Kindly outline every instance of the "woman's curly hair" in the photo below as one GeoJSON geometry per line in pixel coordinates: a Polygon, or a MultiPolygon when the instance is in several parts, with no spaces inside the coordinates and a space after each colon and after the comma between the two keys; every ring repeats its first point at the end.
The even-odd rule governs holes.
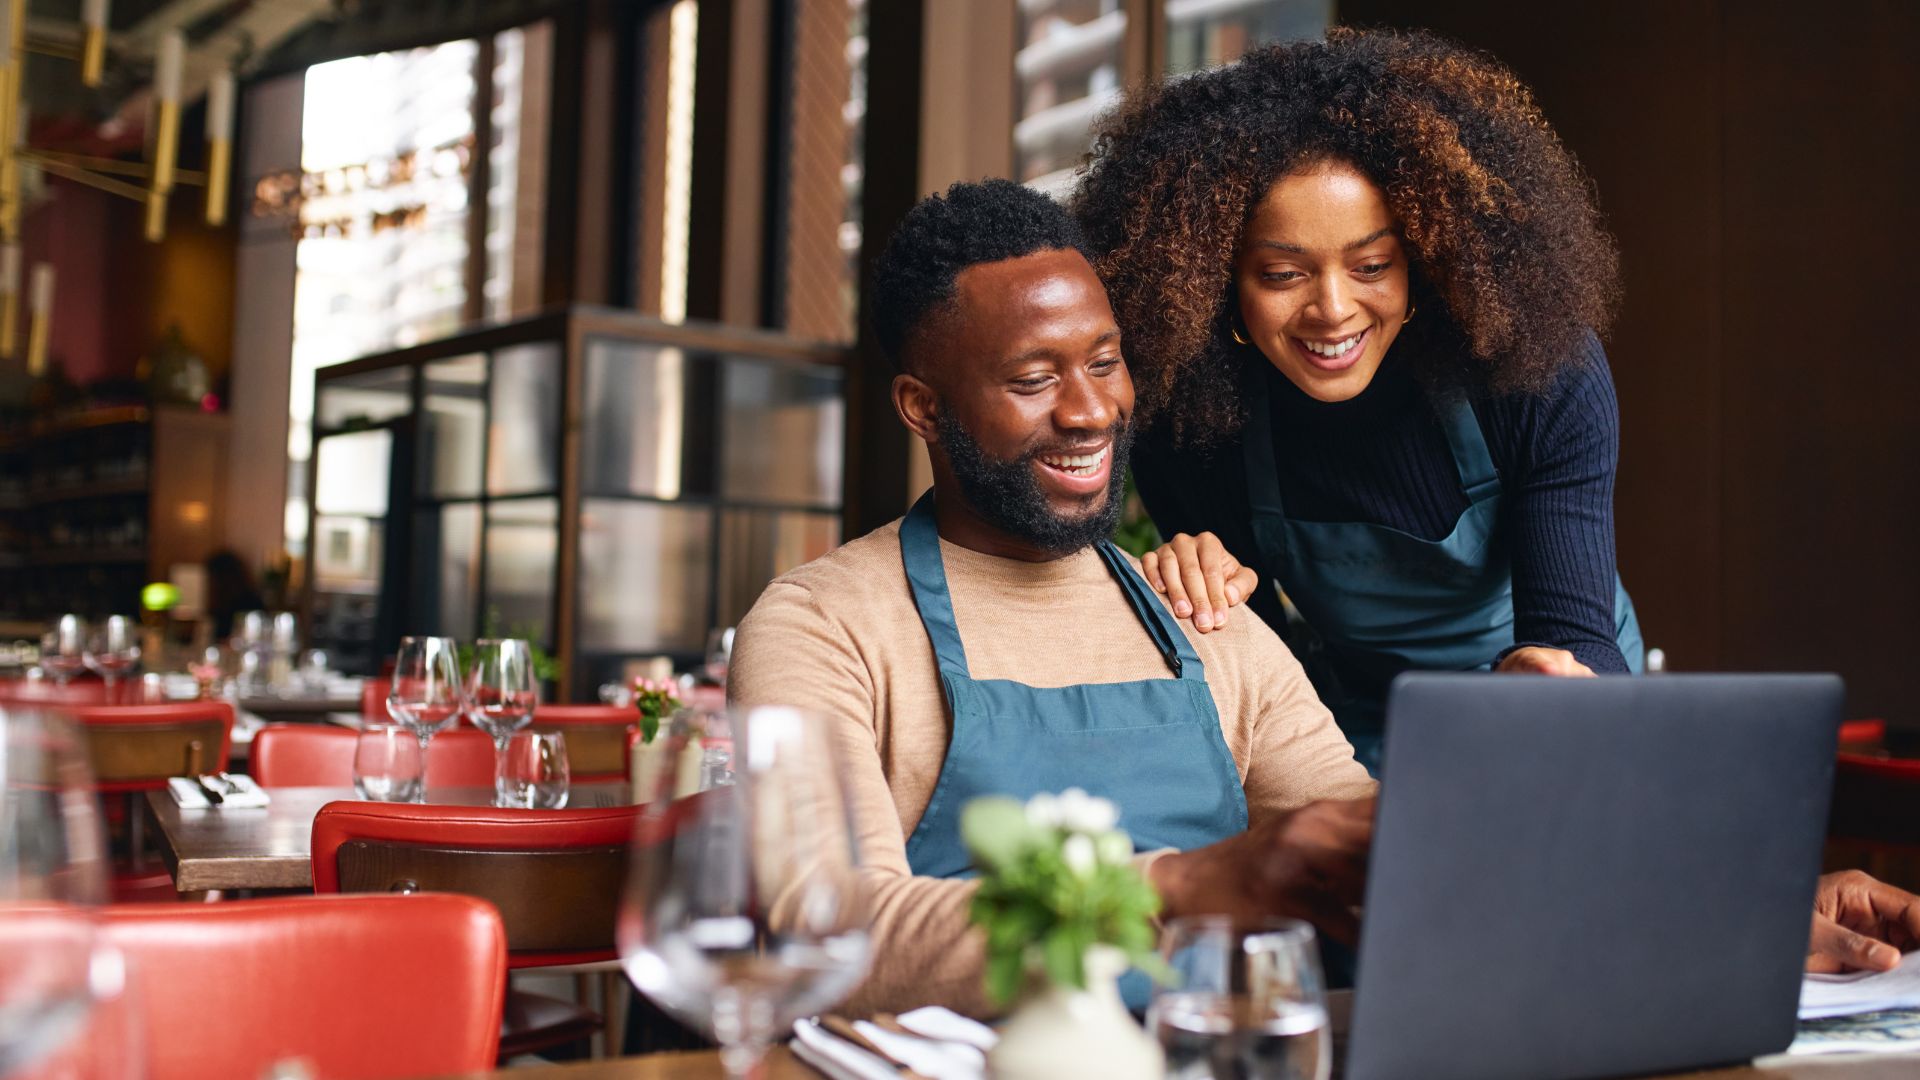
{"type": "Polygon", "coordinates": [[[1350,163],[1379,185],[1408,250],[1417,317],[1398,339],[1428,383],[1510,392],[1542,389],[1581,353],[1585,334],[1607,330],[1617,299],[1617,254],[1599,216],[1587,178],[1544,119],[1525,84],[1499,62],[1426,33],[1334,29],[1326,41],[1271,45],[1224,67],[1146,87],[1101,125],[1073,210],[1088,234],[1126,341],[1143,422],[1169,421],[1177,442],[1202,442],[1234,431],[1242,419],[1236,375],[1242,360],[1231,339],[1235,259],[1245,223],[1273,183],[1294,170],[1326,159],[1350,163]]]}

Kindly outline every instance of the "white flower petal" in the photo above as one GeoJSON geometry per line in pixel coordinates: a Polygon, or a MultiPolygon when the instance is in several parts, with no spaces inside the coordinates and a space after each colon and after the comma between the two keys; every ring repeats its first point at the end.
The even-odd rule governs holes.
{"type": "Polygon", "coordinates": [[[1062,857],[1069,869],[1079,876],[1086,877],[1091,875],[1098,863],[1098,859],[1094,844],[1091,838],[1083,834],[1074,834],[1067,838],[1062,847],[1062,857]]]}

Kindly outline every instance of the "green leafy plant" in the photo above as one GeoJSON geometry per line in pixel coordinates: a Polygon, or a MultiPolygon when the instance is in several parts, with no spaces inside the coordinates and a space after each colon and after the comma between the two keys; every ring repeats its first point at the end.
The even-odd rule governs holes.
{"type": "Polygon", "coordinates": [[[1084,954],[1096,944],[1116,947],[1137,967],[1160,980],[1167,972],[1156,953],[1152,919],[1160,909],[1160,898],[1132,865],[1132,841],[1114,826],[1118,814],[1112,803],[1074,788],[1057,795],[1039,794],[1025,804],[999,796],[975,798],[962,810],[962,836],[981,875],[969,916],[986,934],[986,989],[995,1002],[1009,1004],[1033,976],[1042,976],[1059,986],[1085,988],[1084,954]]]}
{"type": "MultiPolygon", "coordinates": [[[[557,683],[561,674],[558,661],[539,644],[545,633],[537,624],[518,624],[505,633],[499,630],[500,618],[497,607],[489,606],[482,621],[479,639],[519,638],[529,642],[529,653],[534,677],[544,683],[557,683]]],[[[463,672],[471,670],[475,649],[473,642],[460,642],[456,648],[456,655],[463,672]]]]}
{"type": "Polygon", "coordinates": [[[640,715],[640,730],[643,742],[650,744],[657,735],[662,719],[680,708],[682,704],[676,684],[670,680],[656,680],[637,677],[632,684],[633,703],[640,715]]]}

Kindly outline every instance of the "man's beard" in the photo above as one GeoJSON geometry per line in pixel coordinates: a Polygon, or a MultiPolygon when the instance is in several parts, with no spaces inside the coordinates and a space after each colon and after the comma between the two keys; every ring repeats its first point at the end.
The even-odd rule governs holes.
{"type": "Polygon", "coordinates": [[[1010,462],[991,459],[949,408],[941,407],[936,414],[936,431],[964,498],[982,519],[1019,540],[1050,554],[1067,555],[1111,536],[1119,521],[1123,506],[1124,485],[1132,434],[1131,424],[1122,419],[1110,431],[1111,474],[1100,509],[1074,517],[1063,517],[1054,510],[1035,470],[1036,459],[1059,448],[1043,445],[1029,449],[1010,462]]]}

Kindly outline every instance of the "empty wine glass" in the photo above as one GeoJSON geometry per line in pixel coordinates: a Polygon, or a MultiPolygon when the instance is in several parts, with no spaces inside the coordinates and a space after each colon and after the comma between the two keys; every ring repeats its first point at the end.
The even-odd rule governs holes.
{"type": "Polygon", "coordinates": [[[1175,919],[1162,937],[1162,953],[1178,978],[1156,991],[1147,1022],[1166,1054],[1167,1076],[1176,1080],[1326,1080],[1331,1071],[1331,1041],[1324,986],[1313,928],[1300,920],[1274,919],[1247,927],[1220,915],[1175,919]]]}
{"type": "Polygon", "coordinates": [[[140,628],[137,620],[123,615],[113,615],[96,625],[88,637],[84,663],[101,676],[106,686],[108,700],[112,701],[115,687],[120,678],[134,669],[141,659],[140,628]]]}
{"type": "Polygon", "coordinates": [[[852,990],[866,971],[869,957],[868,917],[858,879],[858,858],[843,770],[821,719],[790,708],[759,708],[743,714],[684,709],[661,736],[655,796],[638,824],[616,933],[623,964],[634,985],[674,1016],[708,1030],[722,1046],[722,1061],[731,1077],[749,1076],[771,1042],[799,1018],[831,1007],[852,990]],[[684,798],[673,797],[703,783],[709,786],[684,798]],[[730,771],[710,768],[715,761],[730,762],[730,771]]]}
{"type": "Polygon", "coordinates": [[[730,663],[730,657],[736,631],[734,627],[712,628],[707,637],[704,663],[702,672],[710,682],[722,686],[726,684],[730,663]]]}
{"type": "Polygon", "coordinates": [[[0,707],[0,856],[0,984],[0,1076],[17,1073],[58,1050],[80,1032],[93,1002],[95,939],[90,910],[105,897],[105,846],[83,747],[73,730],[53,715],[0,707]]]}
{"type": "Polygon", "coordinates": [[[361,729],[356,740],[354,760],[354,786],[361,799],[386,802],[421,802],[424,796],[425,754],[421,741],[410,731],[398,726],[385,724],[365,724],[361,729]]]}
{"type": "Polygon", "coordinates": [[[534,674],[529,643],[520,639],[483,639],[476,643],[472,665],[467,678],[468,715],[473,724],[493,738],[496,757],[495,781],[497,806],[523,805],[510,799],[506,784],[508,738],[531,722],[537,701],[537,686],[534,674]]]}
{"type": "Polygon", "coordinates": [[[43,635],[39,665],[63,687],[86,668],[87,625],[84,619],[74,613],[60,616],[53,627],[43,635]]]}
{"type": "Polygon", "coordinates": [[[499,760],[496,775],[496,805],[538,809],[559,809],[566,807],[570,794],[570,767],[563,735],[558,732],[521,731],[512,734],[499,760]]]}
{"type": "Polygon", "coordinates": [[[401,639],[387,704],[390,717],[415,733],[419,741],[423,761],[429,756],[431,735],[454,726],[465,706],[454,639],[434,636],[409,636],[401,639]]]}

